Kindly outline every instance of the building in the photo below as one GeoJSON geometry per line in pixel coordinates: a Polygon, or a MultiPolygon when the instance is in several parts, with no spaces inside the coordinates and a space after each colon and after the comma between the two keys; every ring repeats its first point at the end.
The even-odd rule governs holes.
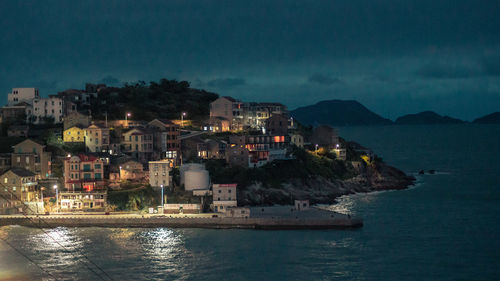
{"type": "Polygon", "coordinates": [[[169,120],[163,119],[155,119],[148,123],[147,127],[151,129],[153,133],[154,138],[153,147],[155,152],[160,152],[160,159],[166,159],[173,160],[175,164],[178,164],[180,159],[181,153],[180,154],[181,149],[180,132],[180,126],[176,124],[169,120]]]}
{"type": "Polygon", "coordinates": [[[64,108],[62,99],[58,97],[54,96],[50,96],[47,98],[42,98],[38,97],[33,100],[33,110],[32,114],[33,118],[32,120],[34,124],[46,123],[50,123],[52,121],[57,124],[63,122],[63,110],[64,108]]]}
{"type": "Polygon", "coordinates": [[[266,103],[244,102],[239,101],[231,97],[225,96],[226,97],[221,97],[211,103],[210,104],[210,118],[219,117],[230,121],[230,130],[235,131],[248,128],[253,129],[260,129],[265,127],[265,121],[273,115],[282,115],[286,116],[288,113],[285,105],[278,103],[266,103]]]}
{"type": "Polygon", "coordinates": [[[78,125],[76,125],[72,127],[65,130],[64,129],[63,136],[63,142],[66,143],[84,143],[85,141],[85,129],[78,125]]]}
{"type": "Polygon", "coordinates": [[[180,171],[180,181],[186,191],[199,190],[209,190],[210,185],[209,172],[205,168],[204,164],[192,163],[188,163],[190,164],[185,164],[181,166],[180,171]]]}
{"type": "Polygon", "coordinates": [[[310,208],[309,200],[295,200],[294,202],[295,210],[301,211],[302,210],[306,210],[310,208]]]}
{"type": "Polygon", "coordinates": [[[212,188],[213,204],[213,210],[216,212],[225,212],[227,208],[232,207],[237,207],[237,194],[236,196],[237,188],[237,184],[213,184],[212,188]]]}
{"type": "Polygon", "coordinates": [[[32,112],[33,106],[25,102],[22,102],[17,104],[9,106],[5,106],[1,108],[1,119],[2,123],[5,122],[20,124],[23,124],[32,120],[32,112]]]}
{"type": "Polygon", "coordinates": [[[61,211],[104,211],[107,205],[107,193],[104,191],[93,191],[91,192],[60,192],[58,200],[59,207],[61,211]]]}
{"type": "Polygon", "coordinates": [[[26,102],[30,104],[32,103],[33,99],[39,98],[39,90],[36,88],[13,88],[11,93],[8,94],[8,106],[12,105],[17,104],[21,102],[26,102]]]}
{"type": "Polygon", "coordinates": [[[164,204],[163,209],[163,213],[166,214],[196,214],[201,213],[201,205],[199,204],[184,204],[180,203],[182,204],[164,204]]]}
{"type": "Polygon", "coordinates": [[[45,145],[40,144],[30,139],[27,139],[13,146],[13,152],[11,155],[11,163],[12,167],[16,167],[23,168],[41,176],[42,180],[48,177],[52,174],[51,167],[51,154],[52,153],[45,151],[45,145]]]}
{"type": "Polygon", "coordinates": [[[173,165],[171,161],[169,160],[163,160],[161,161],[150,161],[149,164],[149,184],[154,187],[159,187],[163,185],[165,187],[169,186],[171,181],[170,178],[170,170],[173,165]]]}
{"type": "MultiPolygon", "coordinates": [[[[146,175],[143,164],[133,158],[126,156],[121,157],[112,159],[110,171],[111,169],[113,173],[117,173],[117,177],[113,180],[138,180],[145,179],[146,175]]],[[[110,181],[111,179],[111,171],[110,173],[110,181]]]]}
{"type": "Polygon", "coordinates": [[[80,126],[84,128],[87,128],[90,124],[90,118],[89,116],[79,112],[75,111],[68,114],[64,116],[64,130],[76,126],[80,126]]]}
{"type": "Polygon", "coordinates": [[[225,153],[227,145],[225,141],[209,139],[206,139],[202,142],[197,144],[197,154],[199,158],[206,159],[225,159],[225,153]]]}
{"type": "Polygon", "coordinates": [[[315,146],[323,147],[327,149],[332,149],[336,147],[339,142],[339,138],[336,130],[333,128],[329,126],[325,125],[322,125],[315,128],[314,127],[313,133],[311,139],[311,144],[315,146]]]}
{"type": "Polygon", "coordinates": [[[4,214],[12,211],[16,213],[25,210],[25,204],[29,202],[36,202],[41,200],[41,196],[38,187],[38,181],[37,183],[38,176],[34,173],[22,168],[15,167],[2,174],[0,177],[1,184],[0,191],[0,213],[4,214]],[[13,209],[15,210],[8,210],[13,209]]]}
{"type": "Polygon", "coordinates": [[[225,216],[228,217],[247,218],[251,217],[250,216],[250,208],[246,207],[227,207],[225,210],[225,216]]]}
{"type": "Polygon", "coordinates": [[[7,133],[8,137],[28,137],[29,127],[28,125],[12,125],[8,127],[7,133]]]}
{"type": "Polygon", "coordinates": [[[79,154],[81,155],[69,156],[64,159],[64,187],[69,191],[85,191],[87,192],[99,190],[104,190],[106,187],[106,183],[104,177],[104,161],[97,157],[92,155],[79,154]]]}
{"type": "Polygon", "coordinates": [[[203,131],[208,131],[214,133],[216,133],[227,132],[231,130],[231,121],[223,117],[215,116],[209,118],[209,120],[205,123],[204,123],[202,127],[203,131]]]}
{"type": "Polygon", "coordinates": [[[346,161],[347,157],[347,150],[344,148],[340,148],[340,147],[338,144],[337,147],[333,149],[333,151],[336,155],[336,159],[344,161],[346,161]]]}
{"type": "Polygon", "coordinates": [[[134,128],[122,133],[121,147],[121,151],[128,155],[133,157],[137,159],[143,163],[147,162],[153,158],[153,137],[154,135],[152,131],[148,129],[144,129],[134,128]]]}
{"type": "Polygon", "coordinates": [[[244,136],[230,136],[229,141],[230,143],[226,150],[226,161],[232,166],[255,167],[259,167],[275,160],[284,160],[289,159],[286,155],[287,150],[290,145],[290,137],[287,135],[246,135],[244,136]]]}
{"type": "Polygon", "coordinates": [[[302,135],[294,133],[296,134],[290,134],[291,143],[296,146],[302,148],[304,147],[304,137],[302,135]]]}
{"type": "Polygon", "coordinates": [[[106,127],[102,126],[98,126],[97,124],[93,124],[85,129],[85,145],[89,152],[109,152],[110,136],[110,129],[106,127]]]}
{"type": "Polygon", "coordinates": [[[285,115],[281,114],[273,114],[266,120],[265,121],[265,126],[266,132],[267,134],[278,135],[286,135],[288,132],[288,124],[289,120],[288,119],[285,115]]]}
{"type": "Polygon", "coordinates": [[[11,154],[9,153],[0,153],[0,173],[4,173],[6,171],[11,168],[11,154]]]}

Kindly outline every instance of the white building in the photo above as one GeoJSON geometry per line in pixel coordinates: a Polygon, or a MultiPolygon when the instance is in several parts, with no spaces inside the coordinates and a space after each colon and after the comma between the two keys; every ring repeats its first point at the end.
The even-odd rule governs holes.
{"type": "Polygon", "coordinates": [[[52,96],[48,98],[40,98],[38,97],[32,100],[33,106],[33,123],[37,124],[45,122],[44,118],[53,118],[55,123],[63,123],[63,99],[53,96],[52,96]]]}
{"type": "Polygon", "coordinates": [[[213,184],[212,188],[213,202],[213,208],[215,212],[224,212],[230,207],[237,207],[237,201],[236,192],[237,184],[213,184]]]}
{"type": "Polygon", "coordinates": [[[8,93],[8,105],[13,105],[17,104],[21,102],[26,102],[30,104],[31,104],[33,99],[38,98],[39,98],[39,90],[36,88],[13,88],[11,93],[8,93]]]}
{"type": "Polygon", "coordinates": [[[172,162],[173,161],[168,161],[162,160],[164,161],[150,161],[149,164],[149,182],[151,186],[156,187],[160,187],[162,184],[165,188],[166,187],[170,185],[170,177],[169,173],[171,168],[172,162]]]}

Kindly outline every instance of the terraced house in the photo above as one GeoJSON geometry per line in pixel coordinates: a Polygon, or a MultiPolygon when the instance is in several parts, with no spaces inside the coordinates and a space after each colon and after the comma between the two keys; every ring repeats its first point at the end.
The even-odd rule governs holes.
{"type": "Polygon", "coordinates": [[[16,213],[23,210],[23,207],[30,202],[35,202],[40,200],[41,195],[37,187],[38,183],[37,182],[38,176],[34,173],[28,170],[21,168],[12,168],[0,176],[1,187],[0,190],[0,214],[11,213],[16,213]]]}
{"type": "Polygon", "coordinates": [[[67,157],[64,161],[64,187],[69,191],[84,191],[89,192],[95,190],[101,190],[106,189],[104,175],[104,164],[102,160],[92,155],[79,154],[81,155],[67,157]]]}
{"type": "Polygon", "coordinates": [[[12,167],[16,167],[23,168],[32,172],[38,175],[43,179],[49,177],[51,174],[51,153],[46,151],[45,150],[45,145],[40,144],[30,139],[27,139],[13,146],[13,152],[11,155],[11,163],[12,167]]]}

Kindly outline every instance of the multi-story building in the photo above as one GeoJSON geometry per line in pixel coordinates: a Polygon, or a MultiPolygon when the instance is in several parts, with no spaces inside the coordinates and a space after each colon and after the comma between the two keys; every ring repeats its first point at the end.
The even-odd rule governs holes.
{"type": "Polygon", "coordinates": [[[213,202],[213,210],[216,212],[225,212],[227,208],[233,207],[237,207],[237,184],[213,184],[212,188],[213,202]]]}
{"type": "Polygon", "coordinates": [[[0,176],[1,185],[0,186],[0,213],[6,213],[9,209],[13,208],[17,209],[16,212],[28,202],[38,201],[40,198],[40,194],[38,188],[38,181],[37,183],[38,176],[34,173],[25,169],[16,167],[9,170],[0,176]]]}
{"type": "Polygon", "coordinates": [[[106,127],[102,126],[98,126],[97,124],[93,124],[85,129],[85,144],[89,152],[106,152],[109,150],[110,138],[110,129],[106,127]]]}
{"type": "Polygon", "coordinates": [[[122,133],[122,141],[121,145],[122,147],[121,151],[137,159],[143,163],[147,162],[153,158],[153,132],[148,129],[144,129],[134,128],[122,133]]]}
{"type": "Polygon", "coordinates": [[[302,135],[295,133],[290,135],[291,143],[298,147],[303,148],[304,146],[304,137],[302,135]]]}
{"type": "Polygon", "coordinates": [[[11,168],[11,154],[9,153],[0,153],[0,173],[2,173],[6,171],[11,168]]]}
{"type": "Polygon", "coordinates": [[[235,131],[247,128],[256,129],[260,129],[265,127],[265,121],[274,114],[281,115],[287,115],[288,113],[285,105],[278,103],[268,103],[242,102],[230,97],[221,97],[210,104],[210,118],[220,117],[231,121],[230,130],[235,131]]]}
{"type": "Polygon", "coordinates": [[[62,99],[56,96],[50,96],[47,98],[42,98],[38,97],[33,100],[33,114],[32,112],[33,119],[33,123],[37,124],[49,122],[52,118],[54,123],[63,123],[63,110],[64,108],[62,99]]]}
{"type": "Polygon", "coordinates": [[[29,127],[28,125],[12,125],[8,127],[7,133],[8,137],[28,137],[29,127]]]}
{"type": "Polygon", "coordinates": [[[60,210],[65,211],[104,211],[107,204],[107,195],[106,191],[92,191],[90,192],[60,192],[58,200],[60,210]]]}
{"type": "Polygon", "coordinates": [[[99,158],[91,155],[79,154],[81,155],[70,156],[64,159],[64,187],[69,191],[84,191],[88,192],[96,190],[101,190],[105,189],[104,168],[104,162],[99,158]]]}
{"type": "Polygon", "coordinates": [[[259,167],[269,162],[276,160],[283,160],[288,159],[286,156],[287,149],[290,145],[290,137],[287,135],[247,135],[243,136],[231,136],[229,139],[229,144],[226,150],[226,161],[232,166],[238,166],[259,167]]]}
{"type": "Polygon", "coordinates": [[[64,129],[63,136],[63,142],[68,143],[84,143],[85,141],[85,129],[78,125],[72,127],[65,130],[64,129]]]}
{"type": "Polygon", "coordinates": [[[198,143],[197,146],[198,157],[204,159],[225,159],[225,153],[227,145],[228,144],[224,141],[215,140],[209,139],[205,139],[202,143],[198,143]]]}
{"type": "Polygon", "coordinates": [[[178,164],[180,157],[181,146],[180,135],[180,129],[179,125],[175,124],[169,120],[163,119],[155,119],[148,123],[147,127],[151,129],[153,133],[154,139],[154,145],[153,147],[155,152],[160,152],[161,154],[159,158],[173,160],[175,164],[178,164]]]}
{"type": "Polygon", "coordinates": [[[48,177],[52,174],[51,169],[51,153],[46,151],[45,150],[45,145],[40,144],[30,139],[27,139],[13,146],[13,152],[11,155],[11,163],[12,167],[17,167],[26,169],[40,176],[44,179],[48,177]]]}
{"type": "Polygon", "coordinates": [[[314,127],[313,133],[311,139],[311,144],[315,146],[322,147],[329,149],[333,149],[337,147],[337,144],[339,144],[339,137],[336,130],[333,128],[329,126],[325,125],[322,125],[315,128],[314,127]]]}
{"type": "Polygon", "coordinates": [[[26,102],[30,104],[32,103],[33,99],[39,98],[39,90],[36,88],[13,88],[11,93],[8,94],[8,105],[13,105],[17,104],[21,102],[26,102]]]}
{"type": "Polygon", "coordinates": [[[267,134],[278,135],[284,135],[288,133],[288,119],[285,115],[279,114],[273,114],[266,120],[265,121],[265,126],[266,132],[267,134]]]}
{"type": "Polygon", "coordinates": [[[154,187],[158,187],[162,186],[166,187],[170,185],[170,175],[169,173],[172,166],[172,161],[168,160],[164,160],[160,161],[149,161],[149,181],[150,185],[154,187]]]}
{"type": "Polygon", "coordinates": [[[204,123],[202,127],[203,131],[208,131],[214,133],[226,132],[231,130],[231,121],[223,117],[220,117],[216,116],[214,117],[210,117],[208,121],[204,123]]]}
{"type": "Polygon", "coordinates": [[[17,104],[0,108],[1,112],[1,121],[3,122],[16,123],[20,124],[32,121],[33,117],[32,116],[32,112],[33,108],[32,105],[26,102],[22,102],[17,104]]]}

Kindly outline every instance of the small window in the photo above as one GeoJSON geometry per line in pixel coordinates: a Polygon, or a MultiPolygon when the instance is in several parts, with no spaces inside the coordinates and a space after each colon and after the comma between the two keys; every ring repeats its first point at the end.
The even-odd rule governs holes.
{"type": "Polygon", "coordinates": [[[4,183],[8,183],[8,178],[6,176],[4,179],[4,183]]]}
{"type": "Polygon", "coordinates": [[[221,193],[221,190],[218,190],[218,193],[221,193]]]}

